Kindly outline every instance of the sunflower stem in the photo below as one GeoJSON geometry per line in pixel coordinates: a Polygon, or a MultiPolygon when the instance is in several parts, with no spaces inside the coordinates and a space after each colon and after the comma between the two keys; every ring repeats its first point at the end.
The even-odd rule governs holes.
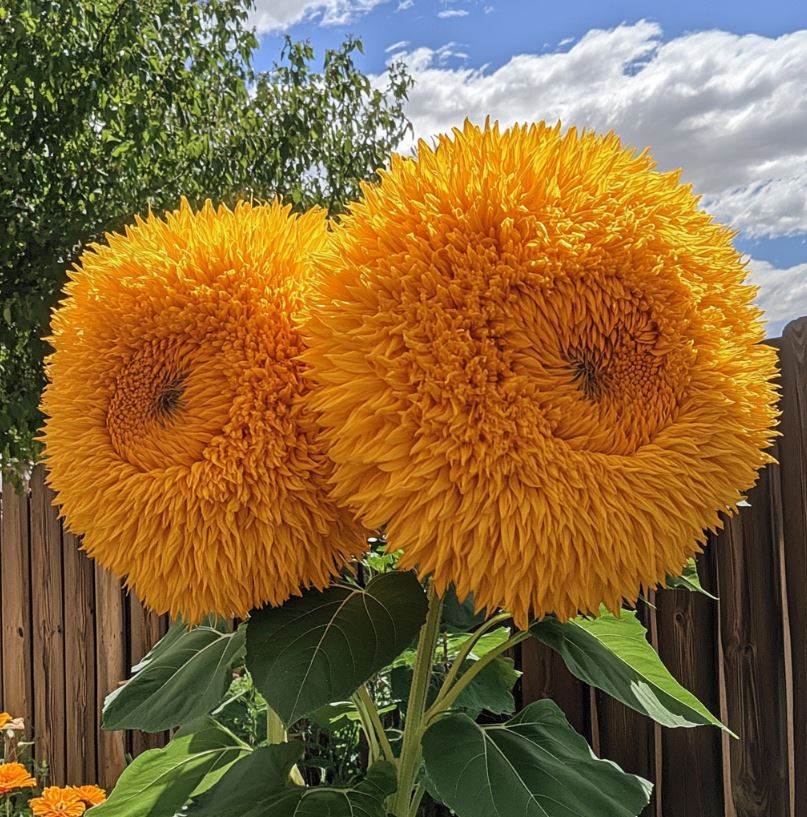
{"type": "MultiPolygon", "coordinates": [[[[288,739],[285,726],[279,715],[267,704],[267,712],[266,716],[267,730],[267,743],[271,745],[285,743],[288,739]]],[[[298,767],[295,765],[291,768],[290,777],[295,783],[301,786],[306,786],[305,781],[298,767]]]]}
{"type": "Polygon", "coordinates": [[[434,718],[451,708],[465,688],[491,663],[502,654],[508,650],[531,637],[530,631],[523,631],[517,633],[492,650],[479,660],[473,663],[469,669],[449,688],[443,687],[432,705],[425,714],[423,718],[423,724],[426,728],[434,718]]]}
{"type": "Polygon", "coordinates": [[[411,801],[408,817],[417,817],[419,808],[426,791],[424,783],[419,783],[416,788],[411,801]]]}
{"type": "Polygon", "coordinates": [[[488,632],[500,624],[508,621],[511,617],[510,613],[502,612],[486,620],[465,641],[451,665],[438,694],[438,698],[445,694],[454,683],[465,661],[481,638],[488,632]]]}
{"type": "Polygon", "coordinates": [[[443,602],[431,583],[428,592],[429,606],[426,621],[421,629],[414,661],[412,681],[408,703],[399,764],[398,785],[393,812],[396,817],[409,817],[414,800],[413,793],[422,758],[421,741],[429,687],[433,672],[433,663],[439,637],[440,625],[443,602]]]}
{"type": "Polygon", "coordinates": [[[396,759],[382,722],[379,712],[366,684],[359,687],[354,697],[355,702],[364,722],[366,720],[365,730],[368,734],[368,742],[372,737],[376,742],[381,757],[392,763],[396,763],[396,759]]]}

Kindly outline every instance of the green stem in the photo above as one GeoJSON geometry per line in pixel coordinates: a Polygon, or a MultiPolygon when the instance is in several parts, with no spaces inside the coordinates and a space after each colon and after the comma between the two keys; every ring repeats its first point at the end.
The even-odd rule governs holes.
{"type": "Polygon", "coordinates": [[[412,681],[408,703],[399,764],[398,785],[393,812],[396,817],[410,817],[413,790],[422,759],[421,742],[428,692],[433,670],[433,663],[439,635],[442,607],[442,601],[431,584],[428,593],[429,607],[426,621],[421,629],[414,661],[412,681]]]}
{"type": "Polygon", "coordinates": [[[492,629],[511,618],[510,613],[500,613],[485,621],[477,630],[472,633],[463,645],[454,660],[445,678],[438,695],[438,699],[448,691],[455,681],[465,661],[471,653],[476,645],[483,636],[492,629]]]}
{"type": "Polygon", "coordinates": [[[514,635],[477,661],[448,689],[443,688],[435,701],[424,716],[424,722],[426,726],[438,715],[448,710],[454,703],[462,692],[473,680],[482,671],[500,655],[523,641],[531,637],[527,630],[514,635]]]}
{"type": "MultiPolygon", "coordinates": [[[[367,721],[366,731],[373,733],[381,756],[390,762],[395,763],[396,759],[382,722],[380,715],[366,684],[361,684],[355,695],[355,701],[363,720],[367,721]]],[[[368,732],[368,741],[372,738],[368,732]]]]}
{"type": "MultiPolygon", "coordinates": [[[[276,712],[267,704],[267,743],[271,745],[275,744],[279,744],[287,742],[287,734],[284,723],[276,712]]],[[[305,781],[298,767],[294,765],[290,773],[291,779],[297,784],[301,786],[306,786],[305,781]]]]}
{"type": "Polygon", "coordinates": [[[408,817],[417,817],[418,811],[426,790],[424,783],[419,783],[416,788],[411,801],[408,817]]]}
{"type": "Polygon", "coordinates": [[[351,698],[357,710],[361,726],[361,730],[364,734],[368,745],[368,765],[372,765],[381,756],[381,751],[373,724],[367,711],[363,703],[356,692],[351,698]]]}

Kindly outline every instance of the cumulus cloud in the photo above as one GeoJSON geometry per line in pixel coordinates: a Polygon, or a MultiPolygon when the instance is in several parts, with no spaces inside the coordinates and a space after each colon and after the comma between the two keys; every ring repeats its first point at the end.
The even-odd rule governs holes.
{"type": "Polygon", "coordinates": [[[256,0],[250,19],[258,34],[283,30],[294,24],[313,17],[318,16],[322,25],[340,25],[349,23],[387,0],[256,0]]]}
{"type": "Polygon", "coordinates": [[[713,212],[751,237],[785,236],[807,232],[807,88],[807,31],[799,31],[776,38],[711,31],[693,33],[664,42],[659,25],[642,21],[608,30],[591,30],[568,49],[552,53],[516,55],[498,69],[451,67],[440,50],[418,48],[405,55],[416,82],[410,94],[408,112],[418,137],[426,137],[460,123],[467,116],[481,121],[488,114],[506,123],[543,118],[590,128],[617,130],[626,142],[640,148],[648,146],[663,169],[680,168],[713,212]]]}
{"type": "Polygon", "coordinates": [[[766,261],[751,259],[749,264],[751,281],[759,287],[758,303],[764,309],[768,323],[768,337],[776,337],[781,335],[785,325],[794,318],[807,315],[807,263],[797,265],[784,269],[776,268],[766,261]]]}

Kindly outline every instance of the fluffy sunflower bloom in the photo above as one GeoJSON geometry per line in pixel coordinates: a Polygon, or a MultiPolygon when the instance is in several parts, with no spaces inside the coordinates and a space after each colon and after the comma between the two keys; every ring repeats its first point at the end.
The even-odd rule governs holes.
{"type": "Polygon", "coordinates": [[[72,271],[62,306],[54,313],[43,410],[47,416],[44,438],[49,480],[70,530],[83,536],[83,548],[101,564],[123,578],[150,608],[196,621],[209,612],[238,617],[265,603],[280,604],[303,586],[324,586],[352,555],[365,549],[365,539],[350,518],[328,498],[326,486],[331,468],[314,414],[308,407],[309,381],[305,378],[297,316],[311,283],[303,268],[306,255],[322,246],[328,232],[324,216],[319,210],[298,217],[279,204],[215,209],[209,202],[197,213],[186,204],[163,218],[151,216],[89,248],[72,271]]]}
{"type": "Polygon", "coordinates": [[[0,795],[4,795],[23,788],[34,788],[37,784],[35,778],[31,775],[25,766],[17,762],[10,762],[4,763],[0,762],[0,795]]]}
{"type": "Polygon", "coordinates": [[[80,817],[86,812],[86,805],[71,787],[62,788],[58,787],[46,787],[40,797],[32,798],[29,804],[34,817],[80,817]]]}
{"type": "Polygon", "coordinates": [[[775,417],[775,353],[761,344],[764,328],[730,231],[714,223],[676,173],[658,173],[650,156],[625,149],[617,138],[538,125],[508,129],[467,125],[431,147],[421,141],[416,159],[395,158],[378,186],[369,187],[316,263],[320,281],[304,330],[319,409],[335,467],[334,492],[369,528],[386,524],[389,547],[404,550],[401,564],[431,576],[438,592],[454,582],[461,598],[472,591],[478,608],[505,608],[522,627],[533,615],[595,613],[602,601],[611,611],[679,569],[702,546],[705,530],[720,526],[719,512],[734,507],[766,461],[775,417]]]}
{"type": "Polygon", "coordinates": [[[89,806],[98,805],[106,801],[107,797],[105,790],[95,785],[85,785],[70,787],[77,797],[89,806]]]}

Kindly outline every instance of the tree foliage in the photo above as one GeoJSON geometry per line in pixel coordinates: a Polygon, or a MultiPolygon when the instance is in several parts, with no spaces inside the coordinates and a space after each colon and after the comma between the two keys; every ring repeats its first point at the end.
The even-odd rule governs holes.
{"type": "Polygon", "coordinates": [[[5,466],[28,462],[37,455],[35,436],[41,421],[38,411],[49,314],[64,284],[66,271],[84,245],[124,226],[137,213],[174,207],[183,195],[198,205],[206,198],[228,202],[244,197],[267,199],[279,194],[301,209],[319,203],[335,215],[358,193],[358,181],[371,178],[410,127],[402,111],[410,81],[402,66],[391,67],[386,87],[376,87],[355,65],[354,56],[362,44],[353,38],[325,53],[322,70],[315,69],[312,46],[287,40],[274,70],[256,76],[250,64],[257,41],[248,24],[249,0],[0,0],[0,297],[0,459],[5,466]]]}

